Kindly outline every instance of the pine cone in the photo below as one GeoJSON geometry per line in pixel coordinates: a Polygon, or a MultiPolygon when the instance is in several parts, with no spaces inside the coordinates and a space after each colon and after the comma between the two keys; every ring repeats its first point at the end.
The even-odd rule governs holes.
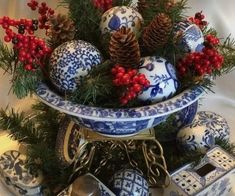
{"type": "Polygon", "coordinates": [[[163,13],[161,13],[155,16],[155,17],[152,21],[146,28],[144,31],[142,38],[142,40],[144,47],[150,51],[154,51],[156,48],[164,46],[168,41],[172,28],[172,22],[169,16],[163,13]]]}
{"type": "Polygon", "coordinates": [[[73,40],[75,35],[75,29],[74,22],[69,18],[65,15],[59,14],[55,16],[50,17],[49,24],[50,28],[48,32],[49,36],[51,36],[53,40],[57,40],[56,41],[61,43],[66,41],[73,40]]]}
{"type": "Polygon", "coordinates": [[[140,62],[140,51],[139,44],[134,33],[129,28],[123,27],[121,29],[112,34],[109,45],[109,51],[111,60],[116,63],[123,65],[121,66],[129,67],[138,66],[140,62]]]}

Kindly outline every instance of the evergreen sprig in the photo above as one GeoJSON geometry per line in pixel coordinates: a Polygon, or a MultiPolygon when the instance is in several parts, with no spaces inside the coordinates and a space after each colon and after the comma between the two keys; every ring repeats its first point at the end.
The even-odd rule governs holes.
{"type": "Polygon", "coordinates": [[[6,72],[10,74],[12,74],[14,69],[13,63],[14,64],[16,60],[16,58],[15,54],[13,50],[8,48],[7,45],[4,44],[2,40],[0,40],[0,68],[4,70],[6,72]]]}
{"type": "Polygon", "coordinates": [[[29,143],[36,143],[34,144],[40,143],[42,138],[44,138],[42,133],[35,127],[35,123],[33,119],[28,119],[30,118],[24,114],[26,113],[22,112],[17,112],[13,109],[9,110],[5,110],[1,109],[0,112],[0,128],[4,130],[9,130],[10,132],[10,137],[20,142],[29,143]]]}
{"type": "Polygon", "coordinates": [[[70,97],[71,100],[77,103],[92,106],[108,106],[109,103],[113,103],[111,105],[116,102],[118,103],[118,98],[116,88],[113,86],[112,81],[112,75],[110,71],[112,66],[112,64],[109,60],[99,65],[98,66],[93,68],[88,75],[82,78],[81,83],[78,88],[70,97]]]}
{"type": "Polygon", "coordinates": [[[228,73],[235,69],[235,39],[231,38],[230,34],[225,40],[223,43],[224,44],[219,45],[219,51],[222,55],[224,58],[224,62],[221,70],[214,72],[214,77],[220,76],[228,73]]]}
{"type": "Polygon", "coordinates": [[[16,98],[23,98],[29,95],[29,94],[32,95],[37,87],[39,81],[42,80],[42,75],[41,70],[37,70],[33,72],[30,72],[24,69],[24,67],[20,64],[18,64],[15,68],[15,69],[12,76],[12,89],[13,93],[18,97],[16,98]]]}
{"type": "Polygon", "coordinates": [[[101,15],[102,15],[101,11],[94,6],[92,0],[62,0],[61,3],[69,8],[69,14],[72,20],[74,21],[76,30],[76,36],[75,34],[76,39],[78,39],[86,41],[93,44],[100,49],[102,46],[100,42],[101,34],[99,26],[100,22],[101,15]]]}

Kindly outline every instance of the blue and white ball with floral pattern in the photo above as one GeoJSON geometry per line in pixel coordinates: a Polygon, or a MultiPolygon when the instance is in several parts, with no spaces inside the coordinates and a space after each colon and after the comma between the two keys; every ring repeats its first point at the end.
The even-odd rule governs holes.
{"type": "Polygon", "coordinates": [[[101,55],[98,49],[89,43],[81,40],[75,40],[66,42],[61,45],[54,50],[51,56],[50,61],[50,77],[51,81],[59,91],[64,92],[72,92],[76,90],[79,85],[81,78],[87,75],[89,70],[90,70],[95,66],[101,63],[102,59],[101,55]]]}
{"type": "Polygon", "coordinates": [[[143,23],[143,19],[140,13],[138,12],[133,8],[125,6],[116,6],[106,11],[102,16],[101,20],[100,27],[102,34],[111,33],[116,31],[122,27],[126,27],[131,29],[133,32],[138,33],[142,27],[143,23]]]}
{"type": "Polygon", "coordinates": [[[213,136],[206,126],[195,124],[194,125],[194,121],[191,125],[185,127],[178,132],[177,136],[177,140],[179,144],[183,149],[184,150],[191,150],[203,153],[205,153],[211,148],[215,145],[215,140],[213,136]]]}
{"type": "Polygon", "coordinates": [[[179,45],[187,52],[201,52],[204,47],[204,37],[202,32],[199,27],[195,24],[190,23],[192,22],[187,21],[183,21],[183,22],[178,23],[176,27],[176,33],[180,32],[182,33],[182,37],[180,40],[179,45]]]}
{"type": "Polygon", "coordinates": [[[194,123],[200,125],[206,126],[210,131],[214,137],[215,139],[228,140],[229,140],[230,136],[230,129],[226,119],[221,116],[220,115],[213,112],[207,111],[202,111],[198,112],[195,118],[194,123]]]}
{"type": "Polygon", "coordinates": [[[113,185],[112,190],[116,195],[117,196],[149,196],[149,188],[148,183],[143,177],[140,173],[135,170],[131,169],[124,169],[115,173],[112,180],[113,185]]]}
{"type": "Polygon", "coordinates": [[[176,71],[173,65],[169,62],[163,58],[159,57],[152,56],[150,57],[151,56],[142,58],[141,63],[139,69],[139,73],[143,73],[150,82],[150,86],[144,89],[144,90],[138,97],[140,100],[149,102],[154,103],[166,100],[172,97],[176,92],[179,86],[179,81],[176,74],[176,71]]]}

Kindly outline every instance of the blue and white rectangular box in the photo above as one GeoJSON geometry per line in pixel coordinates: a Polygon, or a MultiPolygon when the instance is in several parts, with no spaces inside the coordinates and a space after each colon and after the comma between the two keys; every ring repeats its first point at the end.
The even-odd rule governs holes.
{"type": "Polygon", "coordinates": [[[171,176],[171,185],[164,190],[164,196],[223,196],[228,195],[232,188],[235,184],[235,158],[218,146],[217,146],[207,152],[207,153],[200,163],[196,166],[189,164],[181,168],[175,172],[171,176]]]}

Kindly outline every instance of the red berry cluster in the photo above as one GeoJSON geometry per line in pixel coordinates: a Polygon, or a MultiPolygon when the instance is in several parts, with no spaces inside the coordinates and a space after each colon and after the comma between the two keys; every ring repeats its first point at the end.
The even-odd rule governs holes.
{"type": "Polygon", "coordinates": [[[35,70],[36,68],[35,66],[41,65],[42,67],[41,60],[43,57],[51,52],[50,48],[48,48],[44,40],[38,38],[33,35],[37,28],[37,20],[33,20],[25,19],[16,20],[10,19],[11,18],[4,16],[6,17],[0,18],[0,24],[5,30],[6,35],[4,37],[4,41],[6,42],[10,42],[12,41],[14,49],[19,52],[18,53],[18,60],[23,63],[25,69],[30,71],[31,70],[35,70]],[[19,31],[16,33],[11,29],[11,27],[15,27],[19,31]]]}
{"type": "Polygon", "coordinates": [[[100,9],[104,12],[112,7],[112,2],[113,4],[112,0],[93,0],[94,6],[100,9]]]}
{"type": "Polygon", "coordinates": [[[32,9],[30,10],[34,10],[33,11],[38,9],[38,13],[40,14],[39,21],[39,27],[40,29],[44,29],[48,30],[49,29],[49,25],[46,23],[48,22],[50,17],[53,15],[54,15],[54,10],[53,10],[47,6],[48,5],[44,2],[43,1],[40,5],[37,1],[33,0],[31,0],[27,5],[32,9]]]}
{"type": "Polygon", "coordinates": [[[206,35],[205,38],[206,44],[211,47],[213,47],[217,46],[220,42],[218,38],[216,36],[209,34],[210,35],[206,35]]]}
{"type": "Polygon", "coordinates": [[[149,86],[151,84],[150,83],[146,78],[144,74],[138,73],[137,69],[130,69],[132,68],[127,69],[123,67],[120,65],[115,65],[112,69],[112,73],[114,77],[113,82],[114,85],[117,86],[121,86],[125,87],[126,90],[123,95],[120,99],[121,104],[124,105],[125,105],[130,101],[137,97],[137,96],[144,88],[149,86]]]}
{"type": "Polygon", "coordinates": [[[202,29],[206,26],[207,26],[208,23],[206,22],[208,21],[202,20],[206,17],[202,14],[202,10],[201,12],[197,12],[194,17],[190,17],[188,20],[194,23],[198,26],[199,26],[200,29],[202,29]]]}
{"type": "Polygon", "coordinates": [[[177,66],[180,76],[183,77],[188,74],[194,75],[197,76],[203,76],[206,74],[210,74],[215,70],[219,70],[222,66],[223,60],[224,60],[222,55],[220,55],[218,51],[214,48],[205,47],[202,52],[196,52],[188,54],[179,62],[177,66]]]}

